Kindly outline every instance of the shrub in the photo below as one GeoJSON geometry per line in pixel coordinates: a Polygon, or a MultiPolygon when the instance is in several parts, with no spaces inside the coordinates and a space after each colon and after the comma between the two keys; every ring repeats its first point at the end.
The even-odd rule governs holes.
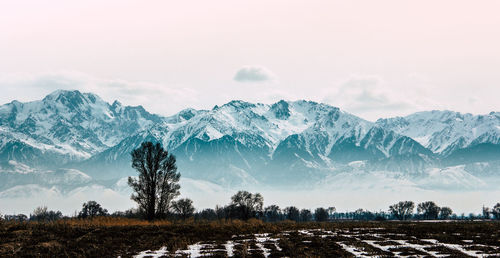
{"type": "MultiPolygon", "coordinates": [[[[27,221],[28,217],[24,214],[18,214],[16,215],[5,215],[4,218],[7,221],[13,221],[22,222],[27,221]]],[[[0,217],[0,221],[2,221],[1,219],[0,217]]]]}
{"type": "Polygon", "coordinates": [[[95,201],[88,201],[87,203],[83,203],[82,208],[82,209],[79,213],[78,217],[81,218],[93,217],[100,216],[105,216],[109,215],[107,210],[101,207],[102,206],[95,201]]]}
{"type": "Polygon", "coordinates": [[[60,211],[56,211],[48,210],[46,206],[41,206],[36,208],[30,216],[30,220],[35,221],[53,221],[61,219],[63,217],[61,212],[60,211]]]}

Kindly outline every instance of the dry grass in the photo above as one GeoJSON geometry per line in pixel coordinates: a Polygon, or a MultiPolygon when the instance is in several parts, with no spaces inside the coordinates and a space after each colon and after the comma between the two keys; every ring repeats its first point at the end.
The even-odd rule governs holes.
{"type": "Polygon", "coordinates": [[[119,227],[142,226],[168,226],[172,225],[172,222],[165,220],[158,220],[150,222],[145,220],[125,218],[111,217],[97,217],[89,219],[80,219],[74,218],[75,219],[60,220],[52,223],[76,227],[119,227]]]}
{"type": "MultiPolygon", "coordinates": [[[[219,242],[231,239],[235,235],[262,233],[280,234],[281,232],[291,230],[321,228],[327,230],[336,230],[361,236],[371,228],[378,228],[388,236],[402,234],[410,235],[420,239],[436,239],[448,243],[458,243],[465,239],[474,239],[476,244],[484,244],[496,246],[500,246],[500,223],[490,222],[417,223],[413,222],[368,222],[298,223],[288,221],[276,223],[266,223],[259,220],[242,221],[238,220],[226,221],[196,221],[192,220],[180,221],[170,221],[164,220],[149,222],[145,220],[105,217],[90,219],[71,219],[45,223],[40,222],[20,223],[10,222],[0,223],[0,257],[36,256],[41,257],[115,257],[119,256],[128,257],[141,251],[149,249],[156,250],[166,245],[169,251],[182,249],[191,244],[201,241],[212,241],[219,242]]],[[[326,253],[333,254],[339,254],[340,250],[338,246],[331,246],[328,239],[317,239],[307,245],[302,242],[303,238],[293,235],[283,240],[283,252],[290,256],[296,255],[301,256],[321,256],[326,253]]],[[[336,241],[349,241],[339,236],[336,241]]]]}
{"type": "MultiPolygon", "coordinates": [[[[61,226],[82,227],[120,227],[143,226],[156,226],[160,227],[176,225],[177,226],[181,225],[185,226],[204,225],[214,228],[227,227],[239,228],[265,226],[273,225],[257,219],[250,219],[247,221],[242,221],[237,219],[233,220],[203,221],[196,221],[192,219],[172,221],[166,220],[158,220],[150,221],[138,219],[115,217],[94,217],[96,218],[81,219],[77,218],[65,219],[52,222],[28,222],[32,224],[37,224],[61,226]]],[[[286,221],[278,224],[282,225],[295,225],[295,222],[286,221]]],[[[16,223],[15,221],[10,223],[16,223]]]]}

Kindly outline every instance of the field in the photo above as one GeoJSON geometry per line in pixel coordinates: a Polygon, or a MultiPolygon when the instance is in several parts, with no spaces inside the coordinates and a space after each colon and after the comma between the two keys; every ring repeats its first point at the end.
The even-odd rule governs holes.
{"type": "Polygon", "coordinates": [[[0,257],[40,256],[45,257],[132,257],[149,257],[174,256],[183,257],[207,255],[218,257],[347,257],[388,257],[395,256],[418,257],[473,257],[500,256],[500,223],[479,221],[471,222],[360,222],[296,223],[292,222],[266,223],[257,220],[221,222],[195,222],[191,221],[174,223],[166,221],[160,221],[153,223],[137,220],[109,218],[100,218],[92,220],[67,220],[48,223],[21,223],[7,222],[0,224],[0,257]]]}

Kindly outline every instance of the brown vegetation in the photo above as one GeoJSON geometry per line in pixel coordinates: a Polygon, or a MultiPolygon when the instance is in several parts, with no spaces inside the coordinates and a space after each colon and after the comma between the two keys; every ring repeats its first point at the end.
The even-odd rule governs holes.
{"type": "MultiPolygon", "coordinates": [[[[148,222],[143,220],[107,217],[99,217],[91,219],[73,219],[50,222],[4,222],[0,224],[0,256],[20,257],[25,256],[52,257],[128,257],[145,250],[156,250],[165,245],[169,251],[185,249],[189,245],[202,241],[215,243],[215,247],[219,248],[226,240],[233,240],[257,233],[268,233],[274,236],[280,237],[279,244],[283,250],[277,250],[272,243],[264,243],[264,247],[270,249],[273,256],[285,256],[304,257],[308,256],[325,257],[333,255],[339,257],[352,257],[337,243],[341,242],[355,246],[373,254],[385,254],[385,252],[372,247],[363,242],[355,242],[350,235],[380,242],[384,245],[393,245],[395,239],[408,239],[418,243],[419,239],[435,239],[445,243],[463,243],[463,240],[474,239],[474,244],[467,248],[478,248],[483,245],[500,247],[500,222],[441,222],[437,223],[417,222],[354,222],[297,223],[289,221],[274,223],[267,223],[254,219],[245,222],[237,220],[204,222],[189,220],[180,222],[160,221],[148,222]],[[317,232],[312,236],[296,233],[300,229],[318,229],[344,232],[336,236],[321,237],[317,232]],[[373,231],[387,236],[386,240],[369,237],[373,231]]],[[[263,256],[262,254],[248,252],[248,250],[255,250],[256,242],[252,240],[242,245],[235,246],[235,255],[263,256]]],[[[399,251],[415,254],[419,251],[401,247],[399,251]]],[[[219,251],[219,256],[225,256],[219,251]]]]}

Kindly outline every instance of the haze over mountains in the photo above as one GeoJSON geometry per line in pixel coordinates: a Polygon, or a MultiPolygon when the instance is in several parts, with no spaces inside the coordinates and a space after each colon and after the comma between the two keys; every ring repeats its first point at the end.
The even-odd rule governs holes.
{"type": "Polygon", "coordinates": [[[15,198],[49,190],[64,193],[70,193],[86,187],[94,186],[121,191],[126,188],[124,178],[136,174],[130,167],[130,151],[145,141],[159,142],[177,157],[179,170],[183,178],[200,189],[224,187],[238,188],[253,185],[283,189],[315,189],[323,187],[349,188],[364,187],[439,189],[454,190],[495,189],[500,177],[500,112],[494,112],[484,115],[463,114],[450,111],[428,111],[370,122],[329,105],[307,101],[280,101],[271,105],[238,101],[233,101],[209,110],[186,109],[173,116],[165,117],[149,113],[144,108],[125,106],[116,101],[111,104],[104,101],[97,95],[75,91],[55,91],[42,100],[24,103],[16,101],[0,106],[0,198],[15,198]]]}

